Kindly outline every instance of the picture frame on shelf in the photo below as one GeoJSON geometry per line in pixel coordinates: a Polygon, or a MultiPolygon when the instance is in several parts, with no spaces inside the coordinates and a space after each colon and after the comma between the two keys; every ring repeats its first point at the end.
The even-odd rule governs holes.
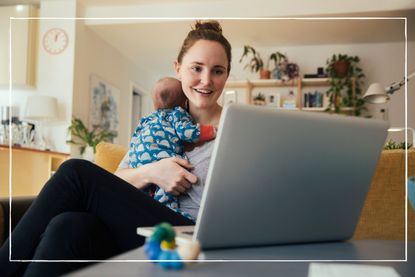
{"type": "Polygon", "coordinates": [[[279,108],[281,104],[281,97],[280,93],[275,92],[271,92],[266,94],[266,105],[269,106],[275,107],[279,108]]]}
{"type": "Polygon", "coordinates": [[[234,103],[238,103],[237,91],[233,90],[228,90],[230,91],[226,91],[222,94],[224,95],[223,100],[223,106],[228,105],[234,103]]]}

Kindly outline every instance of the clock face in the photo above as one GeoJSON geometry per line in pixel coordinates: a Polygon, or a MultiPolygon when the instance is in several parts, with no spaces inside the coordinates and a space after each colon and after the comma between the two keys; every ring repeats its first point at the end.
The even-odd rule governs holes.
{"type": "Polygon", "coordinates": [[[45,33],[43,37],[43,48],[50,54],[59,54],[63,52],[67,47],[69,41],[67,33],[62,29],[58,28],[52,28],[45,33]]]}

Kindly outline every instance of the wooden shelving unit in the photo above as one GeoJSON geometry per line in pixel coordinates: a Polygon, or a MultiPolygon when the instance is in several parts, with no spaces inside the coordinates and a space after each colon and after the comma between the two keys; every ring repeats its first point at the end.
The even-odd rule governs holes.
{"type": "Polygon", "coordinates": [[[46,182],[64,161],[69,158],[69,154],[57,152],[40,150],[22,147],[13,147],[11,148],[7,145],[0,145],[0,181],[2,185],[0,187],[0,197],[9,197],[9,176],[10,164],[12,177],[11,179],[12,191],[12,196],[33,196],[38,194],[46,182]],[[11,164],[9,158],[11,153],[11,164]]]}
{"type": "MultiPolygon", "coordinates": [[[[328,78],[299,78],[288,81],[285,81],[272,79],[266,80],[230,80],[226,83],[225,87],[225,91],[234,90],[244,90],[244,97],[243,101],[238,101],[238,103],[253,104],[253,90],[256,88],[291,88],[296,89],[296,110],[310,111],[315,112],[321,112],[325,111],[328,105],[328,98],[325,97],[323,103],[323,107],[304,107],[303,102],[303,97],[304,93],[303,91],[307,88],[313,88],[317,87],[322,88],[326,87],[327,89],[330,85],[328,78]]],[[[343,108],[342,111],[347,113],[353,111],[353,108],[343,108]]],[[[283,108],[281,107],[273,107],[276,108],[283,108]]],[[[327,90],[325,88],[324,92],[327,90]]]]}

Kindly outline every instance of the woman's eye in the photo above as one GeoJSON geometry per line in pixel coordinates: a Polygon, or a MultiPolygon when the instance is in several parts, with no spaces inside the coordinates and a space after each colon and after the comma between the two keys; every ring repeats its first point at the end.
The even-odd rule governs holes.
{"type": "Polygon", "coordinates": [[[212,72],[216,75],[221,75],[225,72],[221,69],[216,69],[212,72]]]}
{"type": "Polygon", "coordinates": [[[191,67],[191,70],[194,72],[201,72],[202,70],[203,69],[199,66],[195,66],[191,67]]]}

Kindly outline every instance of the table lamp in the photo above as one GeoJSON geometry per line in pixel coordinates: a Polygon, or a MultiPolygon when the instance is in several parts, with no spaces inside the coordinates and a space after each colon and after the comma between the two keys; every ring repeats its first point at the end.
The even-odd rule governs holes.
{"type": "Polygon", "coordinates": [[[49,149],[49,145],[45,140],[43,136],[43,126],[42,126],[45,122],[50,121],[57,118],[58,116],[57,100],[55,97],[39,95],[34,96],[29,96],[27,99],[25,114],[24,119],[25,119],[36,124],[35,147],[42,150],[49,149]]]}
{"type": "Polygon", "coordinates": [[[413,72],[406,78],[404,77],[402,81],[398,82],[394,82],[386,88],[382,87],[382,85],[378,83],[375,83],[371,84],[366,92],[363,96],[363,98],[366,102],[374,104],[380,104],[385,103],[390,100],[389,94],[390,95],[391,95],[396,91],[397,91],[407,82],[412,78],[415,76],[415,72],[413,72]]]}

